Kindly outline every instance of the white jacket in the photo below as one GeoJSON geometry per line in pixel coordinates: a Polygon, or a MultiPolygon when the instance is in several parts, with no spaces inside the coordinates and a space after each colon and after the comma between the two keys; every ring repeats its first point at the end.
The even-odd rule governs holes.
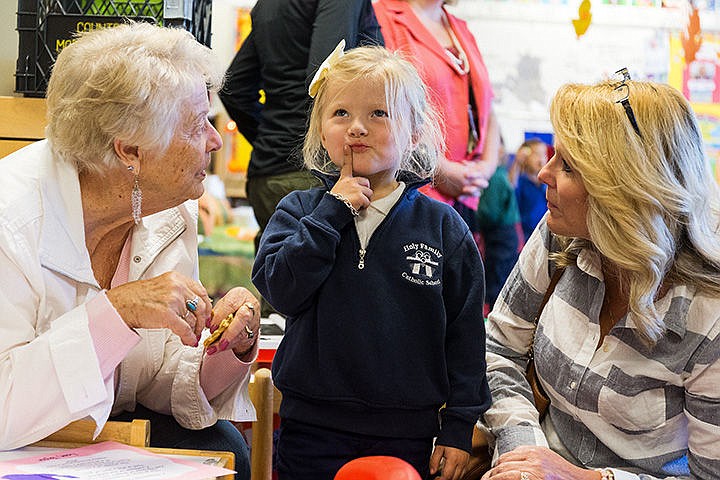
{"type": "MultiPolygon", "coordinates": [[[[90,334],[85,304],[100,293],[101,289],[94,277],[85,243],[80,188],[76,168],[67,162],[53,159],[47,141],[41,141],[24,148],[0,161],[0,450],[16,448],[41,439],[75,420],[90,416],[97,422],[99,432],[110,414],[133,409],[138,402],[158,412],[171,413],[185,428],[198,429],[213,425],[218,418],[236,421],[254,420],[255,413],[247,392],[250,365],[234,383],[211,401],[205,397],[198,378],[204,348],[187,347],[168,329],[136,330],[140,337],[139,343],[128,352],[111,351],[119,363],[117,392],[112,375],[103,380],[93,340],[90,334]]],[[[147,217],[133,231],[129,281],[151,278],[171,270],[198,279],[197,238],[197,202],[189,201],[182,205],[147,217]]]]}

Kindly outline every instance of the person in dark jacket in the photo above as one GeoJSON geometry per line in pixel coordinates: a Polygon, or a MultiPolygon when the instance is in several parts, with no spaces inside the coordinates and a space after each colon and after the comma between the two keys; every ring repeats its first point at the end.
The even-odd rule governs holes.
{"type": "Polygon", "coordinates": [[[280,479],[331,479],[344,463],[360,456],[385,455],[401,457],[425,476],[442,471],[442,479],[457,478],[467,461],[474,424],[491,402],[485,372],[485,335],[483,317],[484,277],[481,259],[467,225],[452,207],[428,197],[416,190],[432,177],[442,150],[437,117],[427,100],[427,92],[415,68],[399,54],[377,47],[360,47],[343,54],[342,43],[320,68],[309,90],[315,101],[304,146],[305,165],[319,172],[325,186],[291,193],[280,202],[264,233],[253,269],[253,282],[263,296],[281,313],[287,316],[287,329],[273,362],[273,377],[283,396],[280,411],[282,420],[277,450],[280,479]]]}
{"type": "Polygon", "coordinates": [[[370,0],[259,0],[251,10],[252,30],[235,56],[227,72],[227,80],[219,96],[229,115],[236,124],[239,132],[250,142],[253,148],[247,174],[247,198],[260,228],[255,240],[256,251],[261,235],[278,202],[288,193],[297,189],[305,189],[320,183],[311,173],[303,169],[300,152],[306,128],[310,102],[307,92],[308,83],[318,67],[341,39],[345,39],[349,48],[363,44],[382,45],[383,41],[370,0]],[[262,89],[265,95],[265,104],[260,103],[262,89]]]}

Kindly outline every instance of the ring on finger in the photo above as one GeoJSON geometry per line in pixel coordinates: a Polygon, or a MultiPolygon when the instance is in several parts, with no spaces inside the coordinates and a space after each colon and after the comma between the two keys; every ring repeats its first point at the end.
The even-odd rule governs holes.
{"type": "Polygon", "coordinates": [[[246,302],[242,305],[245,307],[249,310],[250,310],[252,316],[254,317],[255,313],[255,308],[253,304],[249,302],[246,302]]]}
{"type": "Polygon", "coordinates": [[[191,312],[195,312],[197,309],[198,305],[200,301],[200,298],[201,297],[197,296],[192,299],[190,299],[186,300],[185,304],[187,309],[191,312]]]}
{"type": "Polygon", "coordinates": [[[247,324],[244,327],[248,338],[250,339],[254,337],[255,334],[252,329],[249,328],[247,324]]]}
{"type": "Polygon", "coordinates": [[[520,471],[520,480],[531,480],[530,474],[527,472],[522,471],[521,473],[520,471]]]}

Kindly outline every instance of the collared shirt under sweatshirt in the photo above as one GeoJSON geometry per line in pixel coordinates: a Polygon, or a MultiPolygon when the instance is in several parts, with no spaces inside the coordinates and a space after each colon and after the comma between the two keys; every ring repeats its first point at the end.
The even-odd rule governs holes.
{"type": "Polygon", "coordinates": [[[408,182],[406,189],[370,238],[367,248],[361,248],[351,212],[346,205],[326,193],[326,187],[290,193],[280,204],[263,235],[253,270],[253,281],[262,295],[279,311],[287,316],[287,331],[273,362],[273,378],[283,395],[280,416],[324,427],[363,434],[390,437],[421,438],[439,437],[436,443],[469,450],[473,424],[490,402],[485,376],[483,303],[484,277],[478,250],[466,225],[451,207],[418,193],[419,182],[408,182]]]}

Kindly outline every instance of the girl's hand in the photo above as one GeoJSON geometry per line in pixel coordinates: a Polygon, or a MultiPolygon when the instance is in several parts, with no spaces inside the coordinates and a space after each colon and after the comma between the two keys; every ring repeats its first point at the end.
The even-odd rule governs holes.
{"type": "Polygon", "coordinates": [[[343,152],[344,157],[339,179],[332,189],[332,193],[340,195],[351,203],[354,208],[359,211],[369,206],[373,193],[368,179],[363,177],[353,177],[353,152],[349,145],[344,145],[343,152]]]}
{"type": "Polygon", "coordinates": [[[108,290],[106,295],[120,316],[130,328],[168,328],[178,335],[185,345],[197,346],[202,331],[211,315],[212,304],[204,287],[196,281],[177,272],[169,272],[159,276],[145,280],[130,282],[108,290]],[[195,303],[195,310],[188,309],[188,301],[195,303]]]}
{"type": "Polygon", "coordinates": [[[218,341],[209,346],[206,352],[209,355],[232,348],[235,354],[240,358],[248,355],[253,348],[259,336],[260,324],[260,306],[258,301],[250,291],[243,287],[235,287],[216,303],[211,320],[207,324],[211,332],[215,331],[223,320],[230,314],[234,314],[232,321],[220,337],[218,341]]]}
{"type": "Polygon", "coordinates": [[[435,475],[440,469],[441,462],[442,463],[441,476],[436,478],[440,480],[459,480],[467,463],[469,458],[469,454],[463,450],[446,446],[436,445],[430,459],[430,471],[431,475],[435,475]]]}
{"type": "Polygon", "coordinates": [[[552,480],[556,479],[571,480],[601,480],[602,476],[598,471],[585,469],[575,466],[553,451],[545,447],[529,446],[521,446],[500,456],[495,466],[483,475],[482,480],[519,480],[523,478],[530,480],[552,480]]]}

